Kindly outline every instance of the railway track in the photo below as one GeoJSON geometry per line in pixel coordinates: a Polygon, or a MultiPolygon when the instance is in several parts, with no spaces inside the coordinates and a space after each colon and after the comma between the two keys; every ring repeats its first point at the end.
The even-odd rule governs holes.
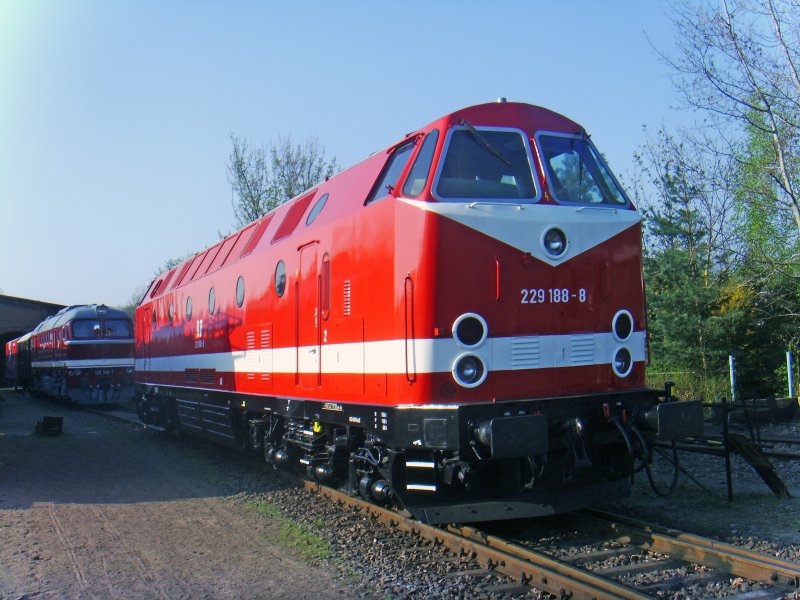
{"type": "Polygon", "coordinates": [[[580,530],[583,543],[572,538],[560,545],[549,537],[543,546],[535,535],[526,539],[524,530],[510,537],[469,526],[437,527],[423,524],[397,512],[373,505],[333,489],[311,482],[305,482],[305,487],[339,504],[356,508],[391,528],[412,533],[445,547],[456,556],[470,555],[486,569],[457,571],[454,576],[478,575],[493,572],[508,576],[513,582],[491,588],[492,593],[526,594],[535,588],[560,598],[583,599],[621,598],[635,599],[674,597],[703,597],[702,589],[714,590],[714,596],[751,599],[796,597],[800,583],[800,565],[762,554],[755,553],[710,539],[595,510],[577,512],[568,516],[571,528],[580,530]],[[695,591],[686,595],[687,588],[695,591]]]}

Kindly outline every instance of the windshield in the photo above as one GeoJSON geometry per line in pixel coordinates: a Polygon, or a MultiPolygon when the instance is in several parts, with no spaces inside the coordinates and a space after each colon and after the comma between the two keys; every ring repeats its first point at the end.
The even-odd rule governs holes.
{"type": "Polygon", "coordinates": [[[104,337],[124,338],[128,338],[132,337],[131,326],[130,320],[122,319],[104,319],[104,337]]]}
{"type": "Polygon", "coordinates": [[[72,336],[76,339],[86,339],[106,337],[117,338],[130,338],[132,335],[130,322],[124,319],[105,319],[104,321],[96,320],[77,320],[72,323],[72,336]]]}
{"type": "Polygon", "coordinates": [[[625,206],[627,202],[624,193],[593,147],[586,138],[560,135],[539,135],[537,139],[544,159],[544,165],[551,190],[557,201],[602,205],[625,206]]]}
{"type": "Polygon", "coordinates": [[[482,199],[504,201],[532,201],[536,198],[527,145],[521,131],[515,130],[477,129],[468,124],[451,131],[445,155],[436,185],[436,196],[441,199],[482,199]]]}

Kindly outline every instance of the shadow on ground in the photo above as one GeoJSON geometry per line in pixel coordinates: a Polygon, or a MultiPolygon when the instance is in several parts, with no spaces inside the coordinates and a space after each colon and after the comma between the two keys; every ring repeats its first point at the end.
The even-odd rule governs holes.
{"type": "Polygon", "coordinates": [[[267,466],[233,451],[193,438],[149,430],[137,425],[113,420],[86,410],[9,390],[0,390],[0,509],[26,508],[36,503],[136,503],[219,496],[278,489],[287,486],[267,466]],[[63,417],[63,435],[51,436],[34,434],[34,424],[46,415],[63,417]]]}

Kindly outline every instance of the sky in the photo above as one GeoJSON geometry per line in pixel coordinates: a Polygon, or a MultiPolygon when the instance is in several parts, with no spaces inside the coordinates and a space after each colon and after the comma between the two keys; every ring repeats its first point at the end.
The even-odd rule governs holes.
{"type": "Polygon", "coordinates": [[[546,2],[538,0],[409,0],[394,2],[110,0],[0,0],[0,242],[0,293],[62,304],[101,303],[124,306],[165,261],[204,249],[234,227],[231,189],[226,168],[231,149],[231,132],[259,146],[289,135],[297,143],[313,137],[345,168],[441,116],[463,107],[504,98],[548,107],[581,123],[622,179],[633,170],[633,154],[645,141],[644,124],[651,129],[682,119],[668,72],[653,48],[670,53],[674,37],[664,4],[655,0],[546,2]]]}

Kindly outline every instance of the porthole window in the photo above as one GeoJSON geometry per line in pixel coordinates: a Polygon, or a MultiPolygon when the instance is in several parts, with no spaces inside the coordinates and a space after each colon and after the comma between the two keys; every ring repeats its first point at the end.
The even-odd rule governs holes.
{"type": "Polygon", "coordinates": [[[191,297],[187,297],[186,304],[186,317],[187,321],[191,319],[192,313],[192,299],[191,297]]]}
{"type": "Polygon", "coordinates": [[[311,210],[306,220],[306,225],[310,225],[317,217],[320,213],[324,207],[329,195],[330,194],[326,193],[317,201],[311,210]]]}
{"type": "Polygon", "coordinates": [[[213,287],[211,287],[209,293],[208,300],[209,314],[213,315],[215,311],[215,291],[213,287]]]}
{"type": "Polygon", "coordinates": [[[282,297],[285,291],[286,285],[286,270],[284,261],[280,260],[276,266],[274,283],[276,292],[279,297],[282,297]]]}
{"type": "Polygon", "coordinates": [[[245,284],[243,276],[239,276],[236,286],[236,297],[237,307],[241,307],[243,305],[245,292],[245,284]]]}

